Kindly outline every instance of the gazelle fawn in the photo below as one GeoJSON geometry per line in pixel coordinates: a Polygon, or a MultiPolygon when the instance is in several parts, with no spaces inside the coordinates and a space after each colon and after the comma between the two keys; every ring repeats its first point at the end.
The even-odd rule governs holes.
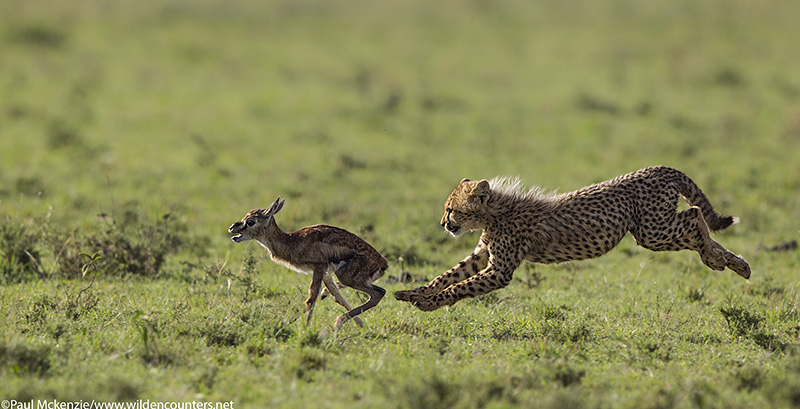
{"type": "Polygon", "coordinates": [[[355,318],[358,325],[363,327],[363,322],[357,315],[377,305],[385,293],[384,289],[371,283],[383,275],[388,266],[387,261],[369,244],[359,237],[341,228],[325,225],[314,225],[289,233],[282,232],[275,221],[274,215],[280,211],[284,203],[283,199],[279,197],[266,209],[258,209],[250,211],[239,221],[231,225],[228,231],[233,235],[232,240],[238,243],[249,240],[255,240],[268,250],[272,260],[298,272],[312,275],[312,281],[306,302],[307,323],[310,322],[315,304],[324,284],[326,289],[347,312],[337,317],[334,327],[336,331],[351,318],[355,318]],[[370,297],[365,303],[355,308],[351,308],[339,291],[340,286],[334,282],[331,273],[337,277],[342,287],[349,287],[366,293],[370,297]]]}

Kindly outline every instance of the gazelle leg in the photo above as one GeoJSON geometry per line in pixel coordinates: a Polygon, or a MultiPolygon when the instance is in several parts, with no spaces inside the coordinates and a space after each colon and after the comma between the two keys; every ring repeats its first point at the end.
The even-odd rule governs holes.
{"type": "MultiPolygon", "coordinates": [[[[328,297],[327,296],[331,295],[330,291],[327,288],[327,286],[324,286],[321,293],[320,297],[320,301],[328,297]]],[[[337,288],[340,289],[344,288],[344,286],[338,283],[336,283],[337,288]]]]}
{"type": "MultiPolygon", "coordinates": [[[[340,292],[338,285],[334,283],[333,279],[330,274],[325,273],[323,279],[325,286],[329,293],[333,296],[335,301],[339,304],[343,306],[348,312],[352,310],[352,307],[349,305],[340,292]]],[[[358,327],[363,327],[364,323],[360,318],[356,317],[355,321],[360,326],[358,327]]]]}
{"type": "Polygon", "coordinates": [[[320,268],[315,268],[313,272],[313,276],[307,300],[305,302],[307,314],[306,325],[310,324],[315,304],[320,293],[325,274],[325,270],[320,268]]]}
{"type": "Polygon", "coordinates": [[[359,318],[358,315],[367,310],[376,306],[385,294],[385,290],[382,288],[369,283],[362,285],[354,285],[353,288],[366,293],[369,295],[369,299],[364,304],[341,315],[337,318],[334,328],[336,331],[345,323],[352,318],[358,322],[359,318]]]}

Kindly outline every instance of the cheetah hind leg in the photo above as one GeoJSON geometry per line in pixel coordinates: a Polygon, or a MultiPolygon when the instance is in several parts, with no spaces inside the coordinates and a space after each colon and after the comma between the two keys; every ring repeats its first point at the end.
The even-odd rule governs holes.
{"type": "Polygon", "coordinates": [[[704,263],[713,269],[721,271],[726,267],[737,273],[744,278],[749,279],[751,272],[749,264],[743,259],[728,250],[710,237],[710,230],[699,208],[694,207],[694,212],[695,228],[699,237],[698,242],[702,243],[702,248],[698,250],[704,263]]]}
{"type": "Polygon", "coordinates": [[[700,254],[702,262],[713,270],[722,271],[726,266],[744,278],[749,278],[751,272],[748,263],[740,257],[732,253],[710,237],[708,225],[702,215],[700,208],[693,207],[678,214],[675,220],[677,225],[675,230],[680,234],[673,240],[654,249],[657,250],[674,251],[687,249],[696,251],[700,254]]]}

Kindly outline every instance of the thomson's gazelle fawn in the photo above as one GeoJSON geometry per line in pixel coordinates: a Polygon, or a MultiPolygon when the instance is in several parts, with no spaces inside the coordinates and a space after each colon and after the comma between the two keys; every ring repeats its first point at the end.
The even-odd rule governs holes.
{"type": "Polygon", "coordinates": [[[274,216],[283,206],[284,200],[279,197],[269,208],[252,210],[239,221],[230,226],[229,233],[235,234],[231,239],[237,243],[249,240],[256,240],[268,250],[272,260],[298,272],[311,273],[313,277],[306,302],[307,322],[310,322],[315,304],[324,283],[327,290],[339,304],[346,308],[348,312],[339,316],[336,320],[334,327],[337,331],[349,319],[354,318],[360,327],[364,322],[356,316],[377,305],[385,293],[384,289],[371,283],[383,275],[388,265],[385,259],[369,244],[357,236],[343,229],[326,225],[315,225],[290,233],[283,232],[275,222],[274,216]],[[370,296],[367,302],[353,309],[342,296],[330,273],[334,273],[342,287],[348,287],[364,292],[370,296]]]}

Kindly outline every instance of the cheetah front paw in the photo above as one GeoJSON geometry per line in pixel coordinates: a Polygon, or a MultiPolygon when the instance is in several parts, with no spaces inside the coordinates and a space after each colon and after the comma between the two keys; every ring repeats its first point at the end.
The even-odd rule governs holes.
{"type": "Polygon", "coordinates": [[[422,311],[428,312],[436,310],[442,306],[441,297],[434,295],[415,294],[411,296],[409,301],[416,307],[422,311]]]}
{"type": "Polygon", "coordinates": [[[401,290],[395,292],[395,297],[397,300],[410,302],[413,305],[423,311],[433,311],[445,305],[443,297],[441,293],[431,294],[426,294],[422,291],[425,287],[421,287],[413,290],[401,290]]]}
{"type": "Polygon", "coordinates": [[[411,301],[412,297],[419,295],[423,295],[422,290],[423,287],[409,290],[399,290],[394,293],[395,298],[400,301],[411,301]]]}

